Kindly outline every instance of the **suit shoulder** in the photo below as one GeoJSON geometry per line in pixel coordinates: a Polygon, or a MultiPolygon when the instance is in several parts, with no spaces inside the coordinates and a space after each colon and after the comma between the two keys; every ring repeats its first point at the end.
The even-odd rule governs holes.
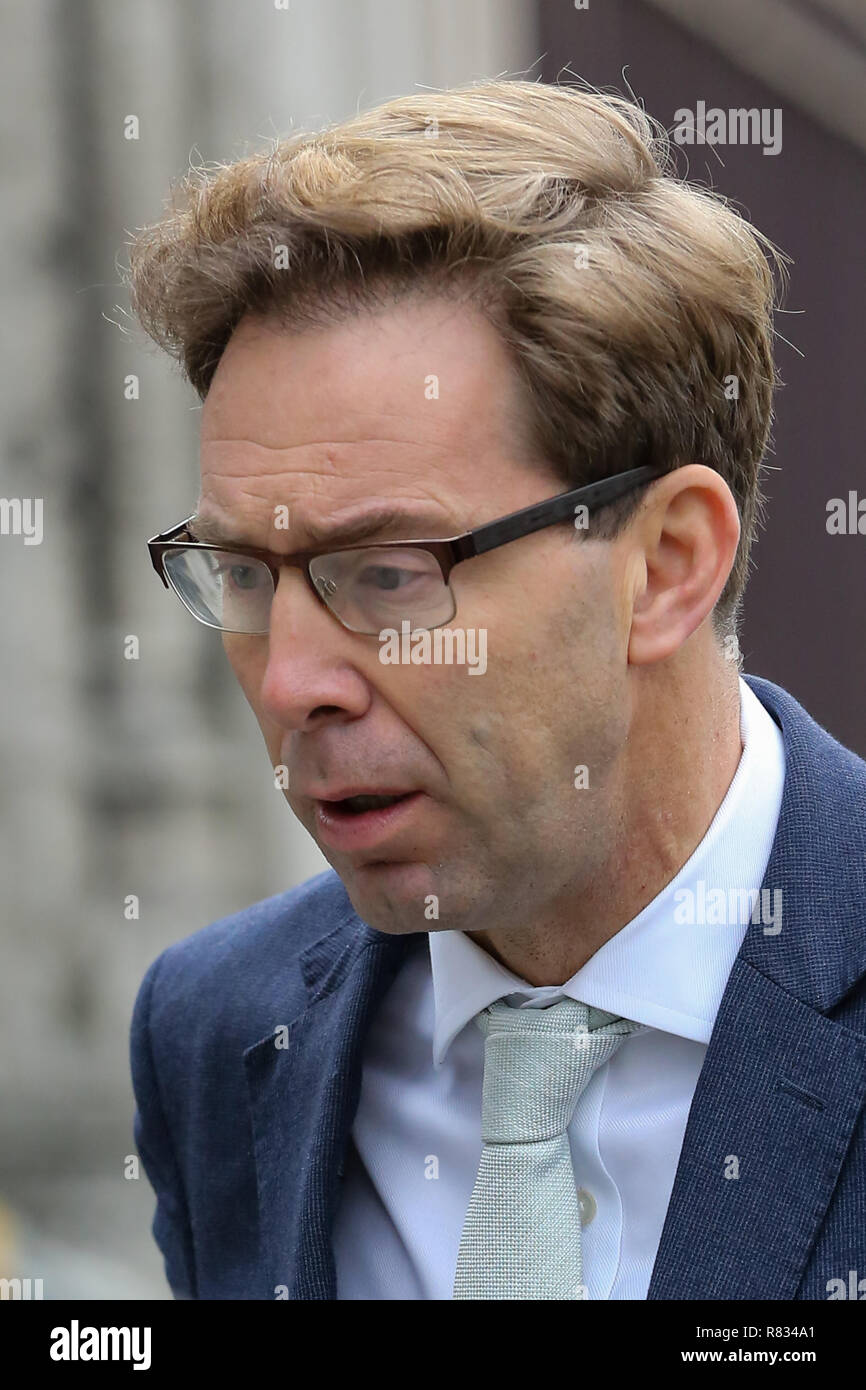
{"type": "Polygon", "coordinates": [[[299,958],[311,942],[350,923],[355,916],[344,886],[334,870],[328,870],[281,894],[275,895],[205,926],[165,948],[150,965],[138,990],[133,1019],[133,1034],[145,1020],[188,1027],[206,1014],[212,1025],[226,1026],[231,1015],[243,1021],[245,1034],[261,1017],[263,1030],[270,1025],[275,1003],[284,1008],[303,1001],[305,993],[299,958]]]}

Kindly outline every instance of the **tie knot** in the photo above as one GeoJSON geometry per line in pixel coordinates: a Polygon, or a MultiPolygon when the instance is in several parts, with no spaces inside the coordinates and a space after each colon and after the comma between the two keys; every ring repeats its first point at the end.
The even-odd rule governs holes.
{"type": "Polygon", "coordinates": [[[545,1034],[593,1032],[613,1024],[629,1025],[626,1032],[635,1026],[618,1016],[576,1000],[566,998],[556,1004],[542,1008],[517,1008],[498,1000],[480,1012],[474,1020],[485,1036],[500,1032],[527,1032],[545,1034]]]}
{"type": "Polygon", "coordinates": [[[566,1131],[580,1096],[596,1070],[610,1058],[638,1024],[568,998],[545,1009],[516,1009],[499,1000],[485,1009],[474,1020],[486,1037],[483,1086],[482,1131],[484,1143],[530,1143],[552,1139],[566,1131]]]}

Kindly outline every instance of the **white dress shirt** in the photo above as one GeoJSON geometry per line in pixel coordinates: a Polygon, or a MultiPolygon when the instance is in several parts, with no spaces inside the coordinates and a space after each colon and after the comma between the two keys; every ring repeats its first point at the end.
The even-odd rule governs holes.
{"type": "MultiPolygon", "coordinates": [[[[543,1007],[567,996],[646,1025],[595,1073],[578,1102],[568,1133],[582,1203],[584,1280],[590,1299],[644,1299],[647,1293],[695,1088],[725,986],[750,918],[738,891],[760,890],[777,825],[784,779],[784,748],[780,728],[740,678],[742,756],[727,794],[702,841],[674,879],[561,986],[533,987],[501,965],[463,933],[446,930],[419,934],[370,1028],[364,1055],[361,1090],[334,1231],[338,1299],[450,1299],[462,1229],[482,1151],[481,1120],[484,1038],[472,1018],[500,997],[519,1007],[543,1007]]],[[[776,934],[770,894],[755,909],[761,931],[776,934]]]]}

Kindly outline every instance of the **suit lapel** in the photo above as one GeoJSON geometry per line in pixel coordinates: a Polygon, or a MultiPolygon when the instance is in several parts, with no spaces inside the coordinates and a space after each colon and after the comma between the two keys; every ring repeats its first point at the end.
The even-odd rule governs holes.
{"type": "Polygon", "coordinates": [[[695,1093],[670,1203],[648,1293],[648,1299],[793,1299],[834,1188],[863,1099],[866,1039],[835,1023],[792,997],[739,958],[733,969],[695,1093]]]}
{"type": "Polygon", "coordinates": [[[749,684],[781,726],[785,742],[786,776],[779,822],[763,886],[782,893],[782,931],[768,935],[760,922],[750,925],[726,987],[693,1100],[662,1236],[647,1297],[651,1299],[793,1299],[833,1191],[864,1099],[866,1036],[832,1020],[827,1014],[865,970],[863,908],[866,891],[866,846],[857,802],[862,793],[862,773],[854,769],[852,755],[831,740],[788,695],[764,681],[749,677],[749,684]]]}
{"type": "Polygon", "coordinates": [[[331,1232],[345,1147],[358,1104],[364,1039],[375,1009],[404,958],[410,939],[379,934],[351,913],[338,927],[312,944],[300,957],[307,987],[307,1008],[278,1035],[273,1031],[244,1051],[252,1118],[259,1205],[260,1256],[263,1273],[263,1297],[303,1300],[336,1298],[336,1279],[331,1232]]]}

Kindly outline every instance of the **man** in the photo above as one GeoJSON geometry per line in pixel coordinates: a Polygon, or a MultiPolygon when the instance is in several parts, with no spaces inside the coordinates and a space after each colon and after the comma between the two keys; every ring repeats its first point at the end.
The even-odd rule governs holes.
{"type": "Polygon", "coordinates": [[[141,985],[131,1031],[137,1143],[158,1199],[154,1229],[176,1297],[212,1299],[823,1299],[865,1264],[864,1183],[866,769],[778,686],[740,674],[736,635],[773,406],[771,246],[721,201],[666,173],[663,132],[626,100],[516,80],[399,99],[316,136],[304,136],[187,182],[187,198],[132,246],[132,304],[151,336],[176,355],[202,400],[201,493],[194,514],[150,542],[155,569],[198,619],[218,629],[291,807],[334,870],[188,937],[159,955],[141,985]]]}

